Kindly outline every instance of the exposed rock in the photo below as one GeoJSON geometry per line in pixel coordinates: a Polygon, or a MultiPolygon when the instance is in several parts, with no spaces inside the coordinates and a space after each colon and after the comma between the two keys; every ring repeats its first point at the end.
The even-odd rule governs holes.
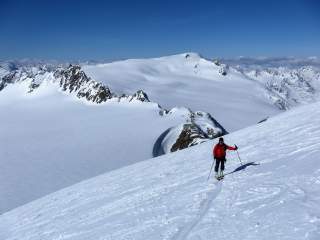
{"type": "Polygon", "coordinates": [[[82,71],[80,66],[76,65],[69,65],[67,69],[61,68],[55,71],[54,76],[59,82],[59,84],[63,91],[71,93],[76,93],[77,98],[84,98],[87,100],[98,104],[106,101],[112,98],[117,98],[119,102],[123,100],[127,100],[129,102],[136,100],[142,102],[150,102],[149,98],[145,92],[141,90],[138,91],[132,95],[123,94],[119,96],[111,92],[109,88],[103,84],[99,82],[95,81],[90,78],[82,71]]]}
{"type": "Polygon", "coordinates": [[[205,141],[207,138],[206,134],[195,124],[190,123],[192,124],[184,124],[181,132],[176,141],[173,145],[170,151],[173,152],[187,148],[201,143],[205,141]]]}
{"type": "Polygon", "coordinates": [[[37,83],[36,84],[33,80],[29,86],[28,94],[29,93],[30,93],[34,91],[34,90],[40,86],[41,85],[37,83]]]}
{"type": "Polygon", "coordinates": [[[209,113],[198,111],[193,113],[190,109],[184,108],[174,108],[169,111],[162,109],[159,114],[163,116],[171,115],[184,116],[185,118],[185,123],[171,128],[162,133],[157,140],[154,145],[153,149],[153,153],[154,157],[171,152],[179,150],[193,146],[214,138],[227,134],[227,132],[209,113]]]}
{"type": "Polygon", "coordinates": [[[166,115],[170,112],[168,110],[164,109],[159,105],[160,106],[158,106],[160,110],[159,111],[159,115],[162,116],[166,115]]]}
{"type": "Polygon", "coordinates": [[[206,137],[211,139],[224,135],[228,133],[221,124],[212,117],[209,113],[200,111],[192,112],[191,110],[190,114],[190,118],[192,123],[196,124],[206,135],[206,137]]]}
{"type": "Polygon", "coordinates": [[[219,71],[219,72],[222,76],[226,76],[229,68],[227,65],[221,65],[219,71]]]}
{"type": "Polygon", "coordinates": [[[101,103],[106,101],[112,97],[112,95],[109,89],[103,85],[99,83],[98,83],[90,82],[87,87],[84,87],[79,90],[77,94],[77,97],[81,98],[85,98],[89,101],[96,103],[101,103]]]}
{"type": "Polygon", "coordinates": [[[129,95],[123,94],[119,96],[118,96],[114,94],[114,98],[115,96],[118,100],[118,102],[125,101],[131,102],[134,101],[146,102],[150,102],[150,101],[147,94],[143,91],[142,90],[138,90],[137,92],[132,95],[129,95]]]}
{"type": "Polygon", "coordinates": [[[57,80],[58,78],[61,89],[70,93],[75,92],[78,98],[84,98],[92,102],[97,103],[101,103],[106,101],[113,96],[111,92],[108,87],[104,86],[103,84],[90,79],[81,69],[81,67],[76,65],[71,65],[66,69],[59,69],[55,71],[54,76],[57,80]]]}
{"type": "Polygon", "coordinates": [[[0,91],[4,89],[8,84],[11,84],[15,82],[15,80],[17,72],[16,71],[12,71],[14,72],[11,72],[7,74],[3,77],[0,80],[0,91]]]}
{"type": "Polygon", "coordinates": [[[19,68],[13,67],[10,68],[16,69],[8,73],[0,79],[0,90],[1,90],[9,84],[12,84],[20,82],[24,82],[26,81],[31,83],[28,86],[27,93],[31,93],[34,90],[39,87],[41,82],[43,81],[44,75],[49,73],[49,69],[48,71],[45,66],[40,66],[36,67],[29,67],[31,68],[23,67],[19,68]]]}
{"type": "Polygon", "coordinates": [[[221,64],[219,60],[218,59],[214,59],[213,62],[216,66],[220,66],[221,64]]]}
{"type": "Polygon", "coordinates": [[[130,100],[130,101],[135,100],[137,100],[143,102],[150,102],[150,101],[147,94],[143,91],[142,90],[138,90],[135,94],[133,94],[131,99],[130,100]]]}
{"type": "Polygon", "coordinates": [[[225,64],[222,64],[218,59],[214,59],[212,62],[217,66],[219,67],[219,74],[223,76],[226,76],[229,69],[229,66],[225,64]]]}

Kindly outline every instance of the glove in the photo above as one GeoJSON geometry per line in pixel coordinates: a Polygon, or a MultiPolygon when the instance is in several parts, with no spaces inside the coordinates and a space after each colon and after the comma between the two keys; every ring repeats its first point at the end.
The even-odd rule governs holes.
{"type": "Polygon", "coordinates": [[[236,144],[235,146],[235,150],[239,149],[238,148],[236,144]]]}

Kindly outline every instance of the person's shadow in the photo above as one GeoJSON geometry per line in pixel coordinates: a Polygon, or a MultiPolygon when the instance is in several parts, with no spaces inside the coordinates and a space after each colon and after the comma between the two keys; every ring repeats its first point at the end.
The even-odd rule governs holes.
{"type": "Polygon", "coordinates": [[[255,166],[260,165],[259,163],[251,162],[244,164],[240,166],[231,172],[224,174],[227,175],[232,174],[239,171],[243,170],[249,166],[255,166]]]}

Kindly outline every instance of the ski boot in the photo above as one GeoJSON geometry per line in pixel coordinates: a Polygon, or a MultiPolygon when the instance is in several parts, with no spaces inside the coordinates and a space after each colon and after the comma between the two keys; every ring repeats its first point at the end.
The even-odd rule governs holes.
{"type": "Polygon", "coordinates": [[[223,171],[220,171],[220,174],[218,180],[222,180],[224,178],[224,174],[223,171]]]}

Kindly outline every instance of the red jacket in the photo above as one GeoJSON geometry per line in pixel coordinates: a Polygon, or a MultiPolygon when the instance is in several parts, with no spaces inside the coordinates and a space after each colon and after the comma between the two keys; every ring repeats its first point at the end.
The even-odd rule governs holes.
{"type": "Polygon", "coordinates": [[[222,158],[226,156],[226,150],[236,150],[236,148],[234,147],[229,146],[223,143],[224,144],[218,144],[220,143],[216,144],[213,150],[213,154],[214,158],[222,158]]]}

